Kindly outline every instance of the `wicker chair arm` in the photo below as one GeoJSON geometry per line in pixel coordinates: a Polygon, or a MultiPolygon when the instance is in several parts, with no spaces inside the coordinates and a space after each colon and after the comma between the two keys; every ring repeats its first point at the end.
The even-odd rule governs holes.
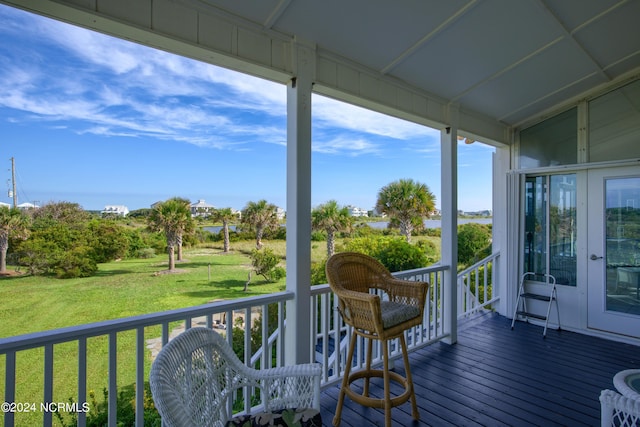
{"type": "Polygon", "coordinates": [[[320,409],[319,391],[320,389],[320,380],[322,369],[320,364],[313,363],[279,367],[256,371],[257,375],[263,384],[263,388],[266,393],[265,406],[265,411],[274,411],[287,408],[309,408],[320,409]]]}
{"type": "Polygon", "coordinates": [[[339,308],[344,322],[358,329],[369,331],[382,331],[380,298],[378,295],[346,290],[342,290],[337,293],[339,300],[339,308]]]}
{"type": "Polygon", "coordinates": [[[347,301],[359,301],[363,303],[369,304],[374,303],[375,299],[379,300],[379,296],[372,294],[355,291],[345,290],[347,289],[343,289],[339,291],[336,291],[336,295],[342,300],[347,301]]]}
{"type": "Polygon", "coordinates": [[[287,366],[277,367],[260,370],[254,370],[256,378],[263,379],[282,378],[283,376],[290,377],[308,377],[321,376],[322,368],[319,363],[309,363],[307,364],[299,364],[291,366],[287,366]]]}

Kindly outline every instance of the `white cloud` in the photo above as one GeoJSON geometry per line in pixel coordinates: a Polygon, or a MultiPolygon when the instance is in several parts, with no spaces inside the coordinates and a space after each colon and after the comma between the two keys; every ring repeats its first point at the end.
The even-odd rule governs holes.
{"type": "MultiPolygon", "coordinates": [[[[36,114],[43,120],[69,121],[80,120],[86,125],[80,132],[105,135],[152,136],[159,139],[175,139],[201,146],[205,145],[219,148],[246,149],[247,143],[239,144],[238,140],[284,145],[286,141],[286,86],[153,49],[33,15],[24,15],[24,27],[36,32],[31,39],[40,40],[34,49],[41,49],[43,41],[50,44],[50,49],[60,49],[71,54],[64,62],[75,68],[37,69],[48,63],[21,64],[21,68],[3,72],[1,78],[11,76],[10,89],[0,89],[0,105],[36,114]],[[282,121],[280,126],[266,124],[265,116],[277,118],[282,121]],[[256,114],[257,120],[246,119],[246,114],[256,114]],[[242,121],[235,115],[244,115],[242,121]]],[[[314,128],[333,130],[331,136],[314,137],[314,150],[318,152],[353,155],[382,153],[382,147],[365,136],[371,134],[373,140],[380,136],[400,140],[431,140],[439,133],[432,129],[317,95],[313,96],[314,128]]]]}
{"type": "Polygon", "coordinates": [[[318,95],[314,95],[312,108],[314,117],[318,122],[327,127],[337,127],[375,135],[395,138],[403,140],[419,138],[430,139],[434,137],[439,137],[439,131],[423,126],[349,104],[337,101],[318,95]]]}
{"type": "Polygon", "coordinates": [[[361,137],[356,137],[350,138],[345,135],[341,135],[336,138],[318,141],[314,140],[312,149],[316,152],[327,154],[336,154],[354,156],[368,154],[380,154],[381,150],[379,146],[361,137]]]}

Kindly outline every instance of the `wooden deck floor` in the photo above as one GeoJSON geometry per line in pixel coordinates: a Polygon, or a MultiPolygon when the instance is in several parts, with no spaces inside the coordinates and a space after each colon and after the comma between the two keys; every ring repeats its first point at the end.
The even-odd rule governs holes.
{"type": "MultiPolygon", "coordinates": [[[[564,331],[548,330],[546,339],[542,339],[542,328],[522,322],[517,322],[512,332],[510,319],[494,314],[484,316],[479,322],[460,330],[457,345],[438,343],[411,354],[410,359],[420,414],[420,422],[412,421],[410,403],[394,408],[392,414],[396,426],[600,426],[600,390],[613,388],[612,378],[618,372],[625,369],[640,368],[640,347],[564,331]]],[[[366,408],[356,404],[346,397],[340,427],[384,426],[384,414],[382,410],[366,408]]],[[[331,427],[338,395],[338,386],[324,390],[321,399],[323,424],[331,427]]],[[[381,387],[372,388],[372,394],[381,395],[381,387]]]]}

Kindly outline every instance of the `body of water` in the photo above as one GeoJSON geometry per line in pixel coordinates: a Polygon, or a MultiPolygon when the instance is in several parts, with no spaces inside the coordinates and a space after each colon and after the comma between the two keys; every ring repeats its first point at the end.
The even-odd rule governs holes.
{"type": "MultiPolygon", "coordinates": [[[[492,218],[458,218],[458,225],[469,223],[492,224],[492,218]]],[[[424,223],[426,228],[441,228],[441,220],[431,220],[425,220],[424,223]]],[[[387,221],[380,221],[378,222],[369,222],[368,225],[373,228],[379,229],[383,229],[387,227],[388,223],[387,221]]]]}
{"type": "MultiPolygon", "coordinates": [[[[469,223],[492,224],[492,218],[458,218],[458,225],[469,223]]],[[[426,228],[441,228],[441,220],[433,220],[425,220],[424,223],[426,228]]],[[[377,221],[375,222],[369,222],[367,223],[370,227],[378,229],[383,229],[387,227],[388,223],[387,221],[377,221]]],[[[223,226],[210,226],[208,227],[203,227],[203,230],[208,231],[215,234],[219,233],[223,226]]],[[[234,225],[229,226],[230,231],[234,231],[236,228],[234,225]]]]}

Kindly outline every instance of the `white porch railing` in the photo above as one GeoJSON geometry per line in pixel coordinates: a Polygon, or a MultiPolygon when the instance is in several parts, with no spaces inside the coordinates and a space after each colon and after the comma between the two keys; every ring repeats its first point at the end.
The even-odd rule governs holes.
{"type": "Polygon", "coordinates": [[[493,286],[496,282],[496,274],[499,270],[498,265],[500,253],[493,254],[458,273],[457,277],[458,293],[458,301],[457,305],[458,319],[461,319],[484,309],[491,308],[493,304],[499,300],[498,286],[493,286]]]}
{"type": "MultiPolygon", "coordinates": [[[[193,326],[220,327],[221,318],[232,319],[241,317],[245,325],[255,325],[257,319],[272,319],[260,322],[259,332],[253,334],[253,343],[257,350],[252,352],[252,328],[237,328],[227,335],[230,344],[240,338],[244,344],[244,360],[248,365],[256,367],[282,366],[284,362],[284,334],[279,333],[285,327],[284,308],[286,301],[295,298],[292,292],[282,292],[269,295],[208,304],[201,306],[77,326],[0,339],[0,363],[4,357],[4,372],[0,371],[0,379],[4,377],[3,411],[5,426],[41,424],[47,426],[52,425],[54,412],[77,412],[77,422],[80,427],[87,424],[87,386],[88,372],[98,364],[96,357],[106,358],[108,376],[104,385],[108,391],[108,426],[116,426],[118,387],[127,384],[117,367],[124,360],[131,360],[135,366],[135,426],[144,426],[144,388],[152,358],[149,354],[150,341],[156,340],[156,351],[169,340],[171,335],[193,326]],[[56,348],[63,344],[68,348],[70,342],[75,348],[72,372],[76,373],[77,386],[73,398],[76,406],[68,404],[70,397],[53,388],[59,376],[69,375],[69,366],[64,367],[64,356],[57,357],[56,348]],[[41,353],[40,362],[29,368],[31,372],[37,371],[33,378],[17,378],[21,354],[35,350],[41,353]],[[26,396],[21,393],[20,382],[42,380],[42,388],[38,396],[26,396]],[[90,350],[93,338],[102,338],[107,341],[108,354],[101,356],[90,350]],[[135,348],[122,348],[118,339],[125,334],[135,334],[135,348]],[[269,310],[275,310],[275,314],[269,317],[269,310]]],[[[312,287],[309,310],[313,329],[310,356],[324,367],[322,382],[324,387],[339,380],[344,370],[347,331],[337,311],[337,304],[327,284],[312,287]]],[[[410,351],[442,339],[448,335],[443,328],[443,272],[450,267],[437,265],[432,267],[395,273],[397,277],[409,280],[424,280],[430,283],[429,293],[423,324],[407,332],[407,344],[410,351]]],[[[497,299],[486,292],[491,276],[479,273],[497,260],[497,254],[458,275],[458,290],[466,314],[492,303],[497,299]],[[475,289],[485,288],[483,296],[471,295],[471,277],[475,284],[475,289]]],[[[365,346],[359,342],[355,359],[359,369],[363,359],[365,346]]],[[[399,357],[397,345],[391,345],[391,354],[399,357]]],[[[374,347],[374,360],[379,360],[380,350],[374,347]]],[[[244,399],[245,411],[251,403],[249,399],[244,399]]],[[[228,329],[233,326],[231,319],[227,324],[228,329]]]]}

